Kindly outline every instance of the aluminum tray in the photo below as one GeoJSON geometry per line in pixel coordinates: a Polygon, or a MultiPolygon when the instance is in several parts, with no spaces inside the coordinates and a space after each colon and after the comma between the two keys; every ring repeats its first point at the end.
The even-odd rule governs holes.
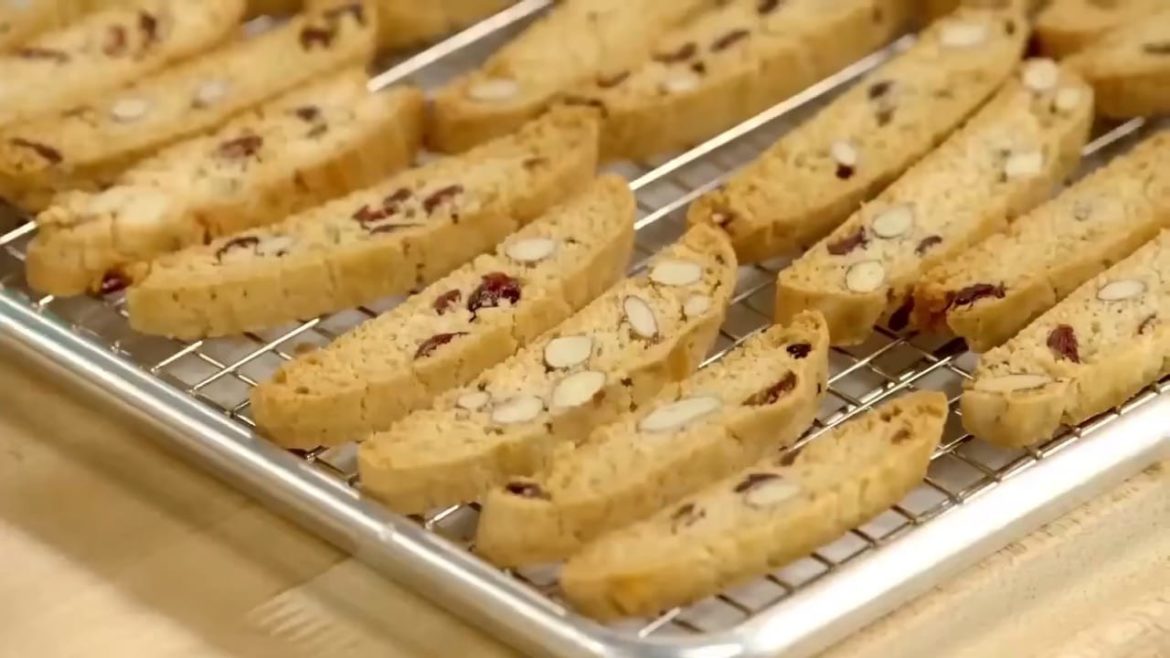
{"type": "MultiPolygon", "coordinates": [[[[393,304],[395,300],[244,337],[184,343],[136,335],[127,328],[121,297],[58,299],[33,295],[23,279],[23,247],[36,229],[25,223],[0,234],[0,343],[36,360],[156,429],[158,437],[204,466],[426,596],[521,649],[538,655],[715,658],[813,655],[966,566],[1170,454],[1170,379],[1151,387],[1128,404],[1031,450],[1007,451],[971,439],[952,421],[923,486],[886,514],[782,570],[689,607],[604,628],[567,610],[557,596],[555,568],[503,572],[472,554],[476,506],[457,506],[412,519],[395,515],[361,498],[353,446],[288,453],[254,435],[248,411],[247,389],[307,345],[318,345],[393,304]]],[[[637,262],[680,234],[685,204],[772,143],[777,136],[911,39],[907,38],[682,156],[660,163],[623,163],[614,168],[629,177],[639,200],[637,262]]],[[[831,393],[813,435],[907,389],[930,388],[949,392],[954,410],[959,388],[975,363],[960,342],[880,333],[863,347],[833,351],[831,393]]],[[[371,82],[374,89],[408,78],[430,87],[463,70],[549,4],[547,0],[524,0],[505,12],[392,67],[371,82]]],[[[773,277],[784,262],[741,268],[739,285],[712,360],[770,322],[773,277]]],[[[1155,127],[1135,121],[1107,130],[1087,148],[1086,170],[1155,127]]]]}

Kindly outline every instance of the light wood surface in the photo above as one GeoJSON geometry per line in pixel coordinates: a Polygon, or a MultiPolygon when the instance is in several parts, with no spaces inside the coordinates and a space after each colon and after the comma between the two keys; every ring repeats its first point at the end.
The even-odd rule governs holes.
{"type": "MultiPolygon", "coordinates": [[[[513,652],[376,574],[163,451],[134,427],[103,413],[102,407],[0,354],[0,658],[300,656],[358,658],[513,656],[513,652]]],[[[1154,468],[1116,491],[1015,545],[830,652],[831,658],[915,657],[1162,658],[1170,655],[1170,472],[1154,468]]]]}

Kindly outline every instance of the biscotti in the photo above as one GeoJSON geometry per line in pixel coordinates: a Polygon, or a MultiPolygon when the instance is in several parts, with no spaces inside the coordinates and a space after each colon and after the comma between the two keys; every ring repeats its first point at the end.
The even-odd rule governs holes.
{"type": "Polygon", "coordinates": [[[130,325],[139,332],[189,338],[239,333],[348,308],[423,287],[484,252],[559,201],[584,188],[592,180],[597,160],[597,123],[589,111],[564,109],[537,119],[514,134],[494,140],[463,155],[435,161],[273,225],[168,255],[126,274],[137,283],[127,293],[130,325]]]}
{"type": "Polygon", "coordinates": [[[626,69],[650,53],[656,39],[666,31],[706,7],[714,5],[718,0],[565,0],[539,21],[493,55],[477,70],[461,77],[439,90],[435,96],[431,125],[428,132],[430,147],[445,152],[461,151],[486,140],[509,132],[545,109],[555,96],[598,76],[604,77],[626,69]]]}
{"type": "Polygon", "coordinates": [[[984,440],[1007,446],[1026,446],[1050,438],[1062,423],[1075,425],[1125,402],[1144,387],[1170,372],[1170,231],[1165,231],[1129,257],[1088,282],[1003,345],[983,355],[972,380],[966,383],[961,403],[964,428],[984,440]]]}
{"type": "Polygon", "coordinates": [[[45,113],[69,109],[102,92],[132,81],[178,60],[211,48],[234,32],[244,11],[244,0],[136,0],[86,15],[65,29],[45,33],[24,43],[21,47],[0,57],[0,126],[37,117],[45,113]]]}
{"type": "Polygon", "coordinates": [[[582,447],[557,454],[548,468],[529,478],[514,479],[485,496],[476,536],[477,553],[504,567],[561,560],[601,533],[644,518],[684,496],[750,465],[770,450],[791,445],[810,427],[827,387],[828,330],[819,315],[810,313],[797,317],[790,327],[774,326],[753,337],[714,364],[678,384],[667,385],[653,401],[596,430],[582,447]]]}
{"type": "Polygon", "coordinates": [[[1170,133],[1160,133],[1093,173],[1051,201],[1016,221],[1007,232],[994,235],[970,250],[926,272],[914,291],[916,325],[935,331],[945,327],[966,340],[971,349],[981,353],[1004,342],[1091,277],[1133,252],[1170,224],[1170,133]]]}
{"type": "Polygon", "coordinates": [[[254,387],[251,398],[253,417],[267,435],[285,447],[308,448],[351,440],[388,427],[409,412],[423,407],[445,390],[466,384],[483,370],[502,361],[586,305],[622,277],[632,251],[635,201],[624,179],[609,175],[601,177],[580,195],[556,207],[503,242],[493,254],[484,255],[414,295],[393,310],[363,324],[326,347],[286,363],[271,380],[254,387]]]}
{"type": "Polygon", "coordinates": [[[0,5],[0,52],[9,50],[33,37],[46,31],[58,28],[95,9],[111,6],[116,2],[109,0],[13,0],[0,5]]]}
{"type": "Polygon", "coordinates": [[[834,345],[851,345],[866,341],[879,321],[898,332],[908,327],[913,309],[913,286],[924,271],[951,258],[1007,226],[1012,219],[1046,199],[1055,185],[1076,166],[1092,120],[1091,91],[1081,80],[1047,59],[1026,61],[1019,73],[965,126],[831,234],[778,276],[775,308],[777,321],[782,323],[804,309],[818,309],[826,316],[834,345]]]}
{"type": "Polygon", "coordinates": [[[1005,8],[1010,4],[1020,8],[1031,15],[1049,1],[1047,0],[918,0],[918,11],[919,19],[922,24],[927,24],[962,7],[1005,8]]]}
{"type": "Polygon", "coordinates": [[[362,491],[402,513],[417,513],[445,505],[469,501],[515,477],[530,475],[547,465],[557,451],[585,440],[594,428],[648,402],[665,384],[685,378],[696,368],[715,339],[735,284],[736,266],[733,252],[722,233],[698,226],[652,260],[646,272],[628,278],[508,360],[482,373],[473,383],[440,396],[430,409],[413,412],[384,432],[371,435],[359,448],[359,469],[362,491]]]}
{"type": "Polygon", "coordinates": [[[60,296],[100,290],[104,282],[114,285],[127,265],[283,219],[288,215],[367,186],[410,164],[422,140],[423,94],[415,88],[400,88],[377,94],[368,93],[364,71],[355,69],[302,88],[256,110],[238,117],[213,134],[179,143],[125,171],[109,189],[93,193],[75,192],[61,195],[37,219],[39,231],[29,246],[26,260],[28,281],[36,290],[60,296]]]}
{"type": "Polygon", "coordinates": [[[1036,17],[1034,29],[1042,52],[1055,57],[1064,57],[1085,47],[1113,29],[1129,24],[1142,21],[1157,11],[1166,7],[1165,0],[1052,0],[1036,17]]]}
{"type": "Polygon", "coordinates": [[[0,193],[28,209],[41,210],[53,192],[75,188],[99,189],[109,184],[133,161],[172,142],[214,128],[232,116],[325,73],[332,73],[351,65],[364,65],[372,55],[374,30],[361,3],[332,3],[331,9],[300,15],[264,34],[241,39],[197,59],[176,66],[123,89],[87,101],[62,113],[56,113],[0,131],[0,193]]]}
{"type": "Polygon", "coordinates": [[[838,226],[864,201],[881,190],[934,147],[976,110],[1011,74],[1023,50],[1027,31],[1021,14],[1016,11],[964,9],[926,29],[913,47],[886,63],[783,138],[721,188],[700,197],[689,209],[688,221],[721,227],[729,233],[742,262],[756,262],[806,249],[838,226]]]}
{"type": "Polygon", "coordinates": [[[692,602],[775,569],[802,556],[885,511],[921,483],[943,431],[947,413],[946,396],[937,392],[918,392],[890,401],[808,443],[800,453],[772,456],[661,511],[649,519],[605,535],[568,560],[559,580],[566,598],[583,613],[601,619],[647,615],[692,602]]]}
{"type": "MultiPolygon", "coordinates": [[[[416,46],[436,39],[473,23],[503,9],[512,4],[515,0],[429,0],[422,2],[415,0],[371,0],[377,11],[378,23],[378,43],[381,48],[398,49],[416,46]]],[[[311,0],[310,4],[320,4],[328,0],[311,0]]]]}
{"type": "Polygon", "coordinates": [[[784,3],[732,0],[666,35],[657,43],[650,58],[639,65],[593,81],[565,97],[564,102],[598,107],[605,117],[602,133],[602,159],[641,159],[694,145],[760,112],[885,44],[905,27],[909,0],[844,0],[827,4],[820,0],[790,0],[784,3]]]}
{"type": "Polygon", "coordinates": [[[1111,32],[1067,60],[1067,64],[1083,76],[1096,92],[1098,113],[1107,117],[1124,118],[1165,114],[1170,112],[1170,9],[1141,19],[1111,32]]]}

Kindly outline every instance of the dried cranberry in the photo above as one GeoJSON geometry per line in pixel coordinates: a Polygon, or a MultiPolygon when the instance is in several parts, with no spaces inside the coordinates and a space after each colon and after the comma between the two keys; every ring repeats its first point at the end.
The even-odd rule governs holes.
{"type": "Polygon", "coordinates": [[[409,199],[412,195],[412,191],[408,188],[400,188],[386,197],[383,201],[383,205],[387,207],[399,204],[409,199]]]}
{"type": "Polygon", "coordinates": [[[778,8],[781,4],[781,0],[760,0],[757,4],[757,10],[758,14],[763,15],[769,14],[778,8]]]}
{"type": "Polygon", "coordinates": [[[732,490],[736,493],[743,493],[755,488],[766,482],[777,479],[781,476],[773,473],[753,473],[748,475],[745,479],[736,485],[732,490]]]}
{"type": "Polygon", "coordinates": [[[515,304],[521,300],[521,285],[517,280],[502,272],[493,272],[483,276],[480,285],[470,294],[466,308],[474,315],[479,309],[499,307],[501,299],[515,304]]]}
{"type": "Polygon", "coordinates": [[[801,343],[790,345],[785,349],[789,355],[798,360],[801,360],[808,357],[812,350],[812,345],[808,343],[801,343]]]}
{"type": "Polygon", "coordinates": [[[1142,46],[1143,51],[1148,54],[1159,55],[1170,55],[1170,42],[1160,42],[1156,43],[1149,43],[1142,46]]]}
{"type": "Polygon", "coordinates": [[[451,306],[460,302],[462,298],[462,294],[460,290],[456,289],[452,289],[440,295],[433,304],[433,308],[440,316],[445,314],[451,307],[451,306]]]}
{"type": "Polygon", "coordinates": [[[898,430],[891,439],[891,443],[895,445],[900,444],[911,438],[912,434],[909,430],[903,427],[898,430]]]}
{"type": "Polygon", "coordinates": [[[218,147],[216,152],[219,157],[231,159],[238,159],[250,157],[256,154],[263,145],[263,137],[256,135],[247,135],[221,143],[218,147]]]}
{"type": "Polygon", "coordinates": [[[671,52],[663,53],[658,53],[653,56],[654,60],[660,63],[676,63],[686,61],[695,55],[697,51],[696,43],[688,42],[676,50],[671,52]]]}
{"type": "Polygon", "coordinates": [[[540,499],[549,499],[548,495],[538,483],[514,481],[505,485],[505,490],[509,493],[523,498],[540,499]]]}
{"type": "Polygon", "coordinates": [[[53,61],[59,63],[64,63],[70,60],[68,53],[58,50],[45,48],[27,47],[16,50],[15,54],[19,57],[32,60],[42,60],[53,61]]]}
{"type": "Polygon", "coordinates": [[[440,347],[449,343],[456,338],[467,335],[467,332],[455,332],[453,333],[447,333],[437,334],[429,338],[420,344],[414,356],[415,359],[420,359],[428,357],[436,351],[440,347]]]}
{"type": "Polygon", "coordinates": [[[62,154],[56,149],[47,145],[22,138],[11,138],[10,143],[14,146],[31,150],[52,165],[58,164],[62,162],[63,158],[62,154]]]}
{"type": "Polygon", "coordinates": [[[892,87],[893,83],[887,80],[883,80],[872,84],[868,87],[867,92],[869,99],[874,100],[878,99],[886,95],[892,87]]]}
{"type": "Polygon", "coordinates": [[[352,218],[363,224],[379,221],[388,218],[392,213],[385,209],[373,209],[368,205],[364,205],[352,215],[352,218]]]}
{"type": "Polygon", "coordinates": [[[1145,319],[1139,327],[1137,331],[1138,335],[1144,335],[1158,323],[1158,318],[1157,314],[1153,314],[1145,319]]]}
{"type": "Polygon", "coordinates": [[[1079,349],[1078,340],[1076,336],[1075,331],[1071,326],[1062,324],[1053,329],[1050,333],[1047,340],[1047,345],[1056,355],[1059,361],[1061,359],[1068,360],[1074,363],[1080,363],[1079,349]]]}
{"type": "Polygon", "coordinates": [[[321,117],[321,112],[319,108],[315,106],[310,105],[298,107],[294,111],[295,116],[304,121],[310,123],[315,122],[321,117]]]}
{"type": "Polygon", "coordinates": [[[116,25],[110,27],[107,32],[106,40],[102,47],[103,53],[108,56],[115,57],[125,54],[127,49],[127,38],[126,29],[122,26],[116,25]]]}
{"type": "Polygon", "coordinates": [[[692,503],[686,503],[678,508],[671,516],[672,527],[676,530],[682,528],[692,525],[706,516],[705,510],[698,508],[692,503]]]}
{"type": "Polygon", "coordinates": [[[631,74],[628,70],[606,77],[599,77],[597,80],[597,85],[602,88],[611,88],[616,86],[628,79],[631,74]]]}
{"type": "Polygon", "coordinates": [[[596,109],[601,113],[603,117],[608,117],[608,108],[603,101],[599,99],[576,95],[564,95],[561,100],[563,104],[571,106],[588,107],[596,109]]]}
{"type": "Polygon", "coordinates": [[[794,372],[787,372],[784,377],[769,387],[751,396],[745,403],[749,406],[763,406],[772,404],[776,402],[783,396],[795,389],[797,382],[797,378],[794,372]]]}
{"type": "Polygon", "coordinates": [[[696,74],[701,76],[707,74],[707,68],[705,63],[701,61],[697,61],[690,64],[690,69],[696,74]]]}
{"type": "Polygon", "coordinates": [[[1004,285],[995,285],[983,283],[978,283],[966,287],[956,292],[947,292],[947,308],[950,309],[972,305],[985,298],[993,297],[997,299],[1002,299],[1007,295],[1004,285]]]}
{"type": "Polygon", "coordinates": [[[323,12],[326,19],[334,23],[340,18],[345,15],[351,15],[361,26],[366,24],[364,8],[360,3],[353,3],[336,7],[323,12]]]}
{"type": "Polygon", "coordinates": [[[222,260],[222,257],[235,250],[244,249],[253,249],[260,244],[259,238],[252,236],[245,236],[243,237],[235,238],[227,242],[216,253],[217,260],[222,260]]]}
{"type": "Polygon", "coordinates": [[[847,180],[851,178],[855,173],[855,168],[850,165],[842,164],[838,163],[835,171],[835,175],[838,179],[847,180]]]}
{"type": "Polygon", "coordinates": [[[138,15],[138,27],[144,38],[144,48],[158,40],[159,32],[159,23],[157,18],[148,12],[144,11],[140,11],[138,15]]]}
{"type": "Polygon", "coordinates": [[[735,44],[735,43],[748,37],[751,33],[746,29],[736,29],[727,33],[712,43],[711,52],[718,52],[728,48],[735,44]]]}
{"type": "Polygon", "coordinates": [[[116,293],[129,287],[130,281],[124,274],[115,270],[113,270],[106,273],[103,277],[99,286],[99,290],[100,294],[105,295],[116,293]]]}
{"type": "Polygon", "coordinates": [[[889,320],[888,325],[890,329],[896,332],[901,332],[909,326],[912,313],[915,307],[915,301],[912,296],[907,298],[903,304],[892,314],[889,320]]]}
{"type": "Polygon", "coordinates": [[[313,26],[306,26],[300,31],[299,39],[301,46],[304,50],[310,50],[315,46],[320,46],[324,48],[330,47],[335,35],[333,31],[313,26]]]}
{"type": "Polygon", "coordinates": [[[859,248],[863,248],[868,244],[868,240],[864,226],[853,233],[827,245],[827,249],[830,254],[836,256],[844,256],[859,248]]]}
{"type": "Polygon", "coordinates": [[[943,242],[942,236],[932,235],[923,239],[916,247],[915,251],[918,256],[923,256],[932,248],[943,242]]]}
{"type": "Polygon", "coordinates": [[[423,200],[423,208],[427,214],[431,214],[440,205],[446,201],[453,198],[463,192],[464,189],[462,185],[454,184],[438,190],[433,193],[423,200]]]}

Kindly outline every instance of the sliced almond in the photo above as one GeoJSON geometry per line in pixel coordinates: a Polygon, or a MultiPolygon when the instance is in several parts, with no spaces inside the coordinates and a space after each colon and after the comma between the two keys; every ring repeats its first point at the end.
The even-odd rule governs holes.
{"type": "Polygon", "coordinates": [[[574,335],[555,338],[548,343],[544,350],[544,358],[547,365],[552,368],[563,369],[571,368],[585,362],[590,357],[593,347],[593,338],[585,335],[574,335]]]}
{"type": "Polygon", "coordinates": [[[149,108],[149,104],[146,100],[139,98],[125,98],[114,103],[110,110],[111,115],[117,122],[132,122],[144,117],[149,108]]]}
{"type": "Polygon", "coordinates": [[[941,43],[945,46],[955,48],[963,48],[978,45],[987,40],[988,34],[988,27],[984,24],[959,21],[952,21],[943,26],[940,36],[941,43]]]}
{"type": "Polygon", "coordinates": [[[849,167],[853,167],[857,165],[859,159],[859,155],[857,150],[853,143],[847,140],[837,140],[830,145],[830,155],[837,164],[849,167]]]}
{"type": "Polygon", "coordinates": [[[692,285],[702,280],[702,268],[697,264],[689,261],[668,259],[664,259],[656,263],[651,270],[649,275],[651,280],[661,285],[682,287],[692,285]]]}
{"type": "Polygon", "coordinates": [[[711,298],[706,295],[698,294],[693,294],[685,302],[683,308],[684,316],[689,319],[693,319],[701,317],[710,310],[712,302],[711,298]]]}
{"type": "Polygon", "coordinates": [[[1134,279],[1125,279],[1111,282],[1100,288],[1097,294],[1099,301],[1112,302],[1124,301],[1143,295],[1146,291],[1146,284],[1142,281],[1134,279]]]}
{"type": "Polygon", "coordinates": [[[868,293],[878,290],[885,281],[885,267],[879,261],[864,261],[851,266],[846,274],[846,286],[850,291],[858,293],[868,293]]]}
{"type": "Polygon", "coordinates": [[[800,490],[799,486],[782,477],[777,477],[750,488],[744,495],[744,501],[750,507],[757,509],[765,509],[770,508],[789,500],[799,494],[800,490]]]}
{"type": "Polygon", "coordinates": [[[256,245],[255,252],[258,256],[279,256],[288,253],[295,243],[295,241],[292,237],[285,235],[275,235],[263,239],[256,245]]]}
{"type": "Polygon", "coordinates": [[[1043,171],[1044,159],[1042,152],[1037,151],[1029,151],[1010,155],[1004,165],[1004,174],[1010,180],[1015,180],[1035,177],[1043,171]]]}
{"type": "Polygon", "coordinates": [[[1012,374],[998,377],[980,378],[975,384],[975,389],[990,392],[1010,392],[1035,389],[1051,384],[1054,380],[1047,375],[1033,374],[1012,374]]]}
{"type": "Polygon", "coordinates": [[[520,90],[519,84],[515,80],[504,78],[488,78],[477,82],[470,86],[467,92],[468,96],[474,100],[486,102],[495,102],[508,100],[516,96],[520,90]]]}
{"type": "Polygon", "coordinates": [[[700,83],[699,78],[695,75],[691,73],[683,71],[674,71],[661,83],[660,87],[663,92],[674,94],[683,94],[694,90],[698,88],[700,83]]]}
{"type": "Polygon", "coordinates": [[[1023,83],[1030,89],[1036,92],[1045,92],[1055,88],[1059,80],[1060,69],[1052,59],[1042,58],[1031,60],[1025,64],[1022,77],[1023,83]]]}
{"type": "Polygon", "coordinates": [[[197,88],[194,95],[196,103],[201,106],[210,106],[217,102],[226,96],[229,89],[229,83],[222,79],[213,79],[202,82],[197,88]]]}
{"type": "Polygon", "coordinates": [[[523,395],[511,398],[495,406],[492,411],[491,420],[497,424],[506,425],[524,423],[534,420],[544,411],[544,404],[540,397],[523,395]]]}
{"type": "Polygon", "coordinates": [[[487,392],[477,391],[461,395],[456,401],[456,406],[467,411],[477,411],[483,408],[490,402],[491,396],[487,392]]]}
{"type": "Polygon", "coordinates": [[[555,252],[557,244],[553,239],[542,237],[518,240],[508,245],[505,249],[506,255],[513,260],[525,264],[534,264],[547,258],[555,252]]]}
{"type": "Polygon", "coordinates": [[[1054,99],[1054,106],[1057,111],[1064,113],[1068,113],[1077,108],[1082,102],[1084,96],[1079,88],[1063,88],[1057,93],[1054,99]]]}
{"type": "Polygon", "coordinates": [[[606,381],[605,373],[587,370],[567,376],[554,387],[552,394],[552,408],[567,408],[576,407],[593,400],[595,395],[602,390],[606,381]]]}
{"type": "Polygon", "coordinates": [[[886,239],[893,239],[906,233],[914,226],[914,213],[912,207],[906,203],[901,205],[894,206],[883,211],[874,219],[872,227],[874,235],[886,239]]]}
{"type": "Polygon", "coordinates": [[[669,432],[680,429],[719,410],[722,406],[722,401],[714,396],[698,396],[683,399],[658,408],[643,418],[639,423],[638,427],[640,431],[651,433],[669,432]]]}
{"type": "Polygon", "coordinates": [[[658,324],[652,308],[644,299],[632,295],[626,297],[623,301],[623,308],[626,318],[635,334],[643,339],[652,339],[658,335],[658,324]]]}

